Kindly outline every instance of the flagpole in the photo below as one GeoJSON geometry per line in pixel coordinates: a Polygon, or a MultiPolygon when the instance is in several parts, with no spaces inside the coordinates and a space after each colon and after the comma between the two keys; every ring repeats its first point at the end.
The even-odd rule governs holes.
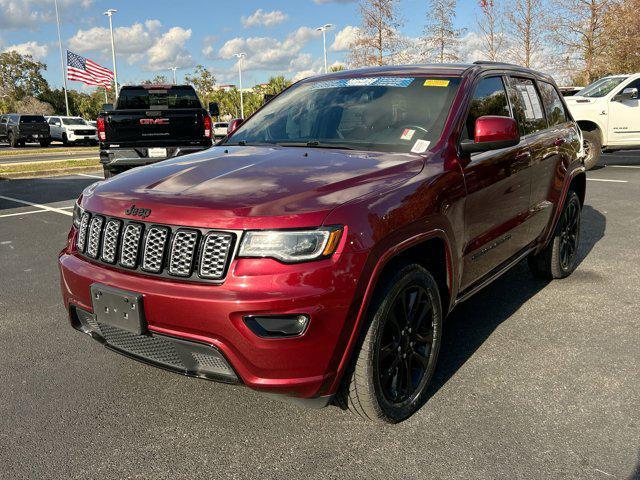
{"type": "Polygon", "coordinates": [[[111,39],[112,55],[113,69],[115,86],[114,89],[116,104],[118,96],[118,86],[117,73],[116,62],[115,47],[113,30],[112,19],[112,15],[118,11],[115,9],[109,9],[103,14],[108,16],[109,20],[110,34],[111,39]]]}
{"type": "Polygon", "coordinates": [[[54,0],[56,18],[57,28],[57,32],[59,43],[59,48],[61,68],[63,79],[64,91],[65,97],[66,115],[68,116],[70,115],[69,108],[67,88],[66,72],[65,71],[63,56],[61,40],[60,27],[57,0],[54,0]]]}

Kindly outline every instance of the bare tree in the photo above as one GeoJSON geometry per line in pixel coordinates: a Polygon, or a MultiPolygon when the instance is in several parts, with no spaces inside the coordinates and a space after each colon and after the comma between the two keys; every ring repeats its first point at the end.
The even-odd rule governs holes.
{"type": "Polygon", "coordinates": [[[464,33],[465,29],[454,29],[454,23],[456,12],[456,0],[429,0],[428,4],[427,19],[423,35],[424,55],[427,59],[434,59],[440,63],[460,61],[458,52],[460,43],[460,37],[464,33]]]}
{"type": "Polygon", "coordinates": [[[358,30],[358,35],[352,44],[349,56],[349,63],[355,66],[382,65],[389,63],[402,47],[402,41],[397,31],[402,26],[402,21],[397,11],[398,0],[360,0],[359,9],[362,23],[358,30]]]}
{"type": "Polygon", "coordinates": [[[532,67],[536,56],[541,50],[544,44],[545,39],[549,31],[545,4],[543,0],[511,0],[508,5],[505,12],[506,29],[510,36],[512,41],[512,45],[510,49],[510,56],[518,63],[527,67],[532,67]]]}
{"type": "Polygon", "coordinates": [[[585,85],[596,79],[600,74],[600,60],[606,49],[605,26],[605,21],[608,10],[612,4],[612,0],[553,0],[554,11],[558,12],[551,27],[551,38],[562,50],[565,56],[578,64],[582,71],[582,80],[585,85]]]}
{"type": "Polygon", "coordinates": [[[497,0],[480,0],[479,4],[481,11],[481,16],[477,20],[479,32],[482,38],[482,43],[487,55],[487,59],[491,61],[497,61],[501,60],[501,55],[503,51],[505,41],[504,34],[504,23],[501,16],[500,7],[497,0]]]}

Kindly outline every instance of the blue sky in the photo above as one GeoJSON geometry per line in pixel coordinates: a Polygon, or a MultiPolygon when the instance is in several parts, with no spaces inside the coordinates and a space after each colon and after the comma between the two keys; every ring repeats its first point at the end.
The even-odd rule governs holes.
{"type": "MultiPolygon", "coordinates": [[[[305,76],[322,69],[322,38],[314,28],[328,22],[336,26],[328,33],[329,63],[345,61],[345,46],[358,23],[357,2],[347,0],[245,1],[155,0],[58,0],[61,12],[62,46],[112,68],[107,19],[102,13],[109,8],[119,9],[114,16],[119,79],[121,83],[136,83],[160,73],[170,77],[169,66],[178,65],[180,78],[197,64],[203,64],[212,70],[220,83],[237,83],[235,51],[247,52],[243,74],[245,87],[266,81],[272,74],[283,74],[290,78],[305,76]]],[[[60,65],[52,0],[0,0],[0,50],[13,49],[33,55],[47,64],[46,77],[52,86],[61,86],[60,65]]],[[[426,16],[426,0],[401,0],[399,10],[404,19],[403,34],[412,38],[420,35],[426,16]]],[[[473,30],[477,13],[477,2],[473,0],[459,0],[457,8],[457,26],[473,30]]],[[[71,82],[69,88],[82,88],[81,83],[71,82]]]]}

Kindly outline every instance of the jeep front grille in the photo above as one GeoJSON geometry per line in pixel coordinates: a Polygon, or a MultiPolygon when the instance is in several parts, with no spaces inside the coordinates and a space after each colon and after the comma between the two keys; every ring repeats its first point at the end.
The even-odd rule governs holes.
{"type": "Polygon", "coordinates": [[[80,224],[76,242],[78,252],[91,260],[129,270],[166,277],[180,278],[195,281],[208,281],[219,282],[224,280],[236,246],[238,235],[234,232],[154,224],[98,215],[85,211],[80,224]]]}

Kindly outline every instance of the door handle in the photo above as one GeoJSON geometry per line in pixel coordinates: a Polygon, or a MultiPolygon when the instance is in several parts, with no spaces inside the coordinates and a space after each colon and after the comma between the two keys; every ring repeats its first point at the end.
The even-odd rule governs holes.
{"type": "Polygon", "coordinates": [[[554,141],[554,146],[559,147],[565,143],[566,141],[566,139],[562,137],[558,138],[554,141]]]}

